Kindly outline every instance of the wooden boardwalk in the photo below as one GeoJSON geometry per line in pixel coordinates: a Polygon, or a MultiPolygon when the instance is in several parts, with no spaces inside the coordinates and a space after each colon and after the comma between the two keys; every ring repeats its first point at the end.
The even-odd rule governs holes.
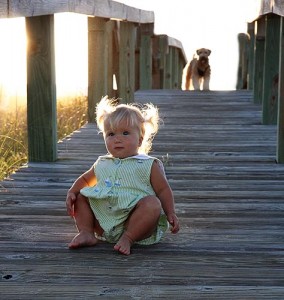
{"type": "Polygon", "coordinates": [[[102,136],[98,135],[95,125],[89,124],[59,144],[59,160],[55,163],[34,163],[21,169],[7,180],[0,183],[0,299],[105,299],[257,299],[284,299],[284,165],[275,164],[276,126],[262,126],[260,107],[252,103],[252,94],[247,91],[213,91],[206,93],[163,90],[136,92],[136,101],[149,102],[159,105],[164,124],[155,140],[153,154],[164,161],[168,178],[175,195],[177,211],[181,222],[181,229],[178,235],[167,234],[160,244],[148,247],[134,246],[132,255],[126,257],[112,250],[112,245],[101,243],[95,247],[69,251],[66,246],[76,232],[72,221],[65,213],[65,195],[73,180],[93,163],[97,156],[105,152],[102,136]]]}

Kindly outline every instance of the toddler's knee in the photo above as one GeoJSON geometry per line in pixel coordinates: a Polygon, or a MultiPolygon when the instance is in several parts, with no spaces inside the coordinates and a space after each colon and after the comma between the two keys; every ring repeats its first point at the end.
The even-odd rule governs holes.
{"type": "Polygon", "coordinates": [[[157,214],[160,214],[161,208],[161,203],[159,199],[155,196],[147,196],[139,201],[139,204],[144,206],[145,209],[148,209],[153,212],[157,212],[157,214]]]}

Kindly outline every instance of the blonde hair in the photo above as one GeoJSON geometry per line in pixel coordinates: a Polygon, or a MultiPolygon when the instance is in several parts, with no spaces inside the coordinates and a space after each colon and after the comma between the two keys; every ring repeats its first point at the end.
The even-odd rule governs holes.
{"type": "Polygon", "coordinates": [[[126,121],[128,126],[132,127],[136,127],[139,131],[142,138],[142,143],[138,150],[140,154],[142,153],[147,154],[151,150],[152,144],[153,139],[157,132],[158,132],[160,119],[159,117],[158,108],[151,104],[139,105],[135,103],[129,104],[118,104],[118,101],[115,99],[110,99],[106,96],[97,104],[96,111],[96,116],[97,124],[100,130],[104,133],[105,124],[108,124],[114,130],[121,121],[126,121]]]}

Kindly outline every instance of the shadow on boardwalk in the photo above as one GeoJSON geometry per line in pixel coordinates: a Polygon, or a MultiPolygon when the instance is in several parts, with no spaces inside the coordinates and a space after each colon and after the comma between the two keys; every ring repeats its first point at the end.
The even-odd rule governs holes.
{"type": "Polygon", "coordinates": [[[55,163],[38,163],[22,168],[8,180],[1,182],[0,199],[0,246],[0,281],[1,299],[96,299],[100,296],[109,299],[283,299],[284,289],[284,220],[283,216],[284,202],[284,165],[275,164],[276,138],[276,126],[261,126],[261,114],[259,106],[252,104],[252,94],[247,91],[210,92],[206,93],[159,90],[136,92],[136,101],[141,102],[151,102],[159,106],[164,123],[154,141],[153,154],[164,161],[168,178],[174,192],[182,228],[178,235],[167,234],[160,244],[146,247],[134,246],[132,256],[125,257],[113,251],[110,244],[100,244],[95,247],[72,251],[67,249],[67,244],[75,234],[74,222],[65,214],[65,195],[73,180],[93,163],[97,157],[105,152],[102,136],[98,135],[95,125],[89,124],[59,144],[59,160],[55,163]]]}

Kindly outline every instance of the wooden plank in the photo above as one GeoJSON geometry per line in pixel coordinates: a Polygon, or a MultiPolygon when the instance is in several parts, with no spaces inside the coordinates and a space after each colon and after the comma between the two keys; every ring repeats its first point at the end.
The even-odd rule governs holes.
{"type": "Polygon", "coordinates": [[[90,16],[95,16],[105,18],[110,18],[132,22],[141,23],[154,23],[154,13],[151,11],[147,11],[131,7],[115,1],[109,1],[94,0],[90,1],[86,0],[81,1],[73,0],[66,0],[48,1],[34,0],[29,2],[18,0],[8,0],[0,3],[0,18],[15,17],[26,17],[48,15],[65,12],[78,13],[90,16]]]}
{"type": "Polygon", "coordinates": [[[132,255],[126,257],[115,252],[112,244],[101,243],[94,247],[72,251],[67,249],[67,244],[76,232],[73,222],[65,213],[65,195],[73,180],[93,163],[98,156],[106,152],[104,142],[93,123],[88,124],[59,143],[59,160],[51,163],[30,163],[22,168],[8,179],[0,183],[0,259],[1,271],[0,286],[2,299],[40,299],[51,298],[58,299],[93,298],[104,297],[108,299],[214,299],[218,300],[239,299],[265,299],[282,300],[284,291],[283,273],[284,225],[283,213],[284,205],[284,165],[275,163],[275,153],[277,138],[277,129],[275,125],[261,125],[261,106],[253,104],[253,95],[251,91],[211,91],[204,93],[193,91],[169,90],[142,90],[135,94],[136,101],[142,103],[151,102],[157,105],[164,122],[154,140],[152,153],[164,162],[167,176],[172,187],[176,201],[176,207],[181,223],[181,230],[176,236],[167,233],[160,244],[149,246],[134,246],[132,255]]]}
{"type": "Polygon", "coordinates": [[[274,0],[273,7],[273,13],[278,15],[284,17],[284,4],[282,0],[274,0]]]}
{"type": "Polygon", "coordinates": [[[279,74],[279,82],[278,103],[278,111],[277,126],[278,130],[277,137],[277,161],[280,163],[284,163],[284,49],[284,24],[283,17],[281,17],[281,21],[280,40],[280,53],[279,74]]]}
{"type": "Polygon", "coordinates": [[[53,161],[57,159],[57,128],[56,105],[55,62],[54,37],[54,15],[48,15],[50,16],[30,17],[26,18],[26,28],[28,40],[27,55],[27,112],[28,134],[28,157],[29,161],[53,161]]]}

